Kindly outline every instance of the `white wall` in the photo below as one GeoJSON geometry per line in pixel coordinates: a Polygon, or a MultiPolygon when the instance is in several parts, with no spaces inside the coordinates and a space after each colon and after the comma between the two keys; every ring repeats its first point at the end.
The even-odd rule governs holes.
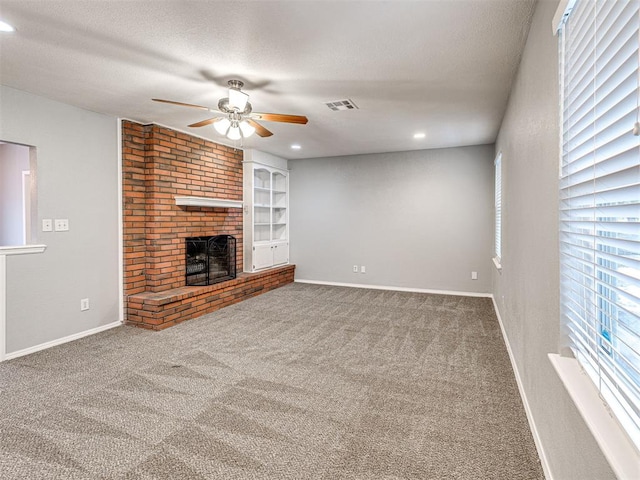
{"type": "Polygon", "coordinates": [[[119,321],[118,248],[118,160],[117,119],[87,111],[5,87],[0,87],[0,140],[34,146],[37,150],[37,172],[38,230],[34,232],[37,242],[48,245],[43,254],[8,256],[7,261],[7,354],[119,321]],[[41,232],[42,218],[67,218],[71,227],[68,232],[41,232]],[[80,298],[90,298],[90,311],[80,312],[80,298]]]}
{"type": "Polygon", "coordinates": [[[253,149],[245,149],[243,152],[243,162],[256,162],[265,165],[285,170],[288,168],[288,164],[287,160],[268,153],[253,149]]]}
{"type": "Polygon", "coordinates": [[[493,272],[493,291],[523,385],[539,437],[553,477],[558,480],[603,480],[615,477],[550,364],[546,354],[559,351],[559,273],[558,232],[559,114],[557,37],[552,36],[551,23],[558,2],[554,0],[539,0],[520,66],[496,145],[496,151],[502,151],[503,209],[502,273],[493,272]]]}
{"type": "Polygon", "coordinates": [[[29,148],[21,145],[9,144],[0,144],[0,246],[14,246],[23,244],[24,219],[23,214],[23,179],[22,172],[30,170],[30,163],[29,148]]]}
{"type": "Polygon", "coordinates": [[[299,160],[290,160],[290,259],[296,266],[296,279],[446,291],[487,293],[491,287],[491,260],[493,200],[493,145],[299,160]],[[351,272],[354,264],[366,266],[366,274],[351,272]],[[471,271],[478,271],[478,280],[471,280],[471,271]]]}

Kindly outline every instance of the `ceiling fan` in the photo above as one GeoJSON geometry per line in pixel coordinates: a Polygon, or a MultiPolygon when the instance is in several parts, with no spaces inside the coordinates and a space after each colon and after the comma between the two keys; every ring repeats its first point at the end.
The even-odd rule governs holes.
{"type": "Polygon", "coordinates": [[[218,110],[203,106],[161,99],[152,99],[153,101],[195,108],[211,112],[215,115],[211,118],[188,125],[190,127],[201,127],[212,124],[218,133],[225,135],[231,140],[239,140],[250,136],[255,132],[261,137],[268,137],[274,134],[255,120],[302,124],[308,123],[307,117],[297,115],[253,112],[249,99],[249,95],[240,90],[245,84],[239,80],[228,80],[228,97],[221,98],[218,103],[218,110]]]}

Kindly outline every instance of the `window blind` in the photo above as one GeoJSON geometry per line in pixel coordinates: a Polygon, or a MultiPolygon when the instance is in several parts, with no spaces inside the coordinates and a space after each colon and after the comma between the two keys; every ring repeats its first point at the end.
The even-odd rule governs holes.
{"type": "Polygon", "coordinates": [[[602,397],[640,451],[640,137],[634,135],[634,124],[638,119],[639,47],[639,0],[577,0],[560,30],[562,126],[562,155],[560,189],[560,234],[561,310],[564,331],[572,351],[599,390],[602,397]]]}
{"type": "Polygon", "coordinates": [[[502,231],[502,155],[501,153],[496,157],[495,164],[495,249],[495,256],[498,262],[500,262],[502,255],[502,237],[501,239],[502,231]]]}

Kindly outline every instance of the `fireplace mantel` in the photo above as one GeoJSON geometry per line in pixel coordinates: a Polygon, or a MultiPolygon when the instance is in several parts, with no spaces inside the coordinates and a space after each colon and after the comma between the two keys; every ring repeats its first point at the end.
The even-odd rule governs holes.
{"type": "Polygon", "coordinates": [[[193,196],[175,196],[175,202],[177,206],[209,207],[236,208],[242,208],[243,204],[241,201],[193,196]]]}

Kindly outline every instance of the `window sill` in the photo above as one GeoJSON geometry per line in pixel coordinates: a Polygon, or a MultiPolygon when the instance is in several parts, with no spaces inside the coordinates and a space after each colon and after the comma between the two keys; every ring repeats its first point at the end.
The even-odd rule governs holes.
{"type": "Polygon", "coordinates": [[[500,272],[502,271],[501,260],[501,259],[497,257],[493,257],[492,259],[495,266],[499,273],[500,272]]]}
{"type": "Polygon", "coordinates": [[[14,255],[27,254],[42,253],[46,250],[46,245],[38,244],[40,245],[33,245],[11,246],[0,246],[0,255],[14,255]]]}
{"type": "Polygon", "coordinates": [[[601,399],[597,390],[586,373],[582,369],[576,359],[571,357],[563,357],[557,354],[549,354],[548,357],[578,410],[594,437],[605,457],[618,478],[624,478],[633,479],[640,478],[640,454],[616,420],[612,417],[604,403],[601,399]]]}

